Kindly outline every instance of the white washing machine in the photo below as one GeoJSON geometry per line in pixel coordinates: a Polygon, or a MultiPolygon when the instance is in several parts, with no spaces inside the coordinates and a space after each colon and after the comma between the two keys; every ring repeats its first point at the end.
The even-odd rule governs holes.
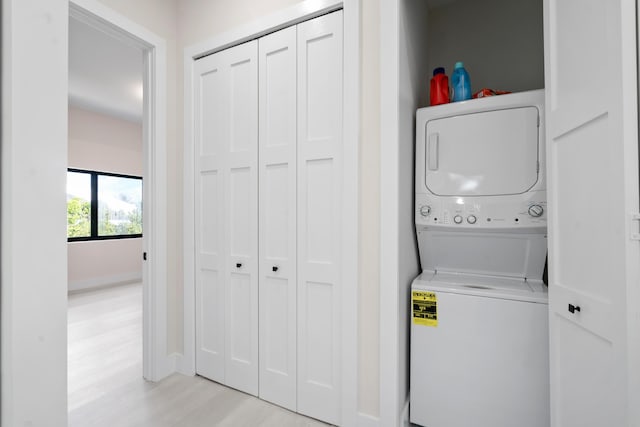
{"type": "Polygon", "coordinates": [[[422,273],[412,284],[410,403],[410,421],[426,427],[547,427],[550,423],[549,398],[548,323],[547,289],[542,279],[546,255],[546,192],[544,172],[544,91],[532,91],[421,109],[417,113],[416,150],[416,193],[415,218],[422,273]]]}

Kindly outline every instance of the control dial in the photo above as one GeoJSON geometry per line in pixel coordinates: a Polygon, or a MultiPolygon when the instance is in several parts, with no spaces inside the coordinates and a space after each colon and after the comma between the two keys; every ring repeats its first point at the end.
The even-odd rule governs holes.
{"type": "Polygon", "coordinates": [[[461,224],[463,220],[462,216],[458,215],[456,215],[453,219],[456,224],[461,224]]]}
{"type": "Polygon", "coordinates": [[[536,218],[542,216],[544,210],[542,206],[537,204],[532,204],[528,209],[529,216],[536,217],[536,218]]]}
{"type": "Polygon", "coordinates": [[[426,205],[424,205],[420,207],[420,212],[421,216],[426,217],[430,215],[431,210],[430,206],[426,205]]]}
{"type": "Polygon", "coordinates": [[[474,215],[469,215],[467,218],[467,222],[470,224],[475,224],[477,220],[476,216],[474,215]]]}

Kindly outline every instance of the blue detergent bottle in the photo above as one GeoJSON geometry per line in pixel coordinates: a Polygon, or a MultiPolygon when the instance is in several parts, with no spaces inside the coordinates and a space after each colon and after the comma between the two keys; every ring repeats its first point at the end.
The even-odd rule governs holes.
{"type": "Polygon", "coordinates": [[[453,73],[451,78],[452,88],[452,101],[454,102],[467,100],[472,98],[470,80],[468,72],[465,70],[463,62],[456,62],[453,73]]]}

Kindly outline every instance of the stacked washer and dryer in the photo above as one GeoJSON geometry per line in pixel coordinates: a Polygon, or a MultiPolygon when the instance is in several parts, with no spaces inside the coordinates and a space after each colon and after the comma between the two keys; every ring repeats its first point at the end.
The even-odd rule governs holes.
{"type": "Polygon", "coordinates": [[[543,280],[547,249],[544,116],[544,91],[540,90],[473,100],[417,110],[415,222],[422,272],[412,283],[410,421],[426,427],[544,427],[550,425],[547,288],[543,280]]]}

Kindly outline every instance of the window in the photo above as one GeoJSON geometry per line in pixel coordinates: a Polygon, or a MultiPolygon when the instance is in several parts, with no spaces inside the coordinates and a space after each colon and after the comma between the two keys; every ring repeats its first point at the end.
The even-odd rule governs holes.
{"type": "Polygon", "coordinates": [[[142,237],[142,177],[131,176],[74,169],[68,169],[67,177],[68,241],[96,240],[126,238],[142,237]]]}

